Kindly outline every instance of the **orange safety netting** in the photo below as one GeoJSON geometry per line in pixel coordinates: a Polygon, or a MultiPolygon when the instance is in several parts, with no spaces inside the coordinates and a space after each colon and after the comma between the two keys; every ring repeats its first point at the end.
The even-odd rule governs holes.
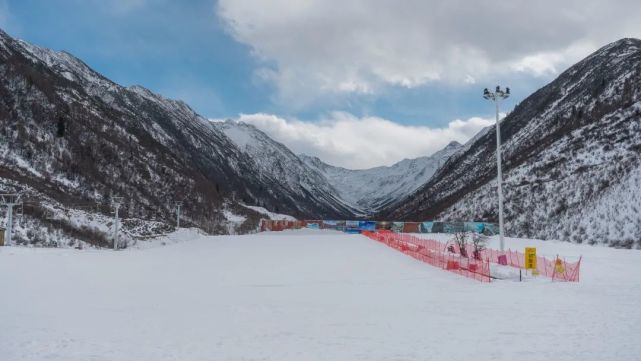
{"type": "Polygon", "coordinates": [[[486,260],[462,257],[456,254],[448,252],[446,244],[435,240],[428,240],[405,234],[400,234],[387,231],[372,232],[363,230],[362,234],[372,239],[376,240],[417,259],[436,267],[473,279],[483,282],[491,282],[489,262],[486,260]]]}
{"type": "MultiPolygon", "coordinates": [[[[428,240],[405,234],[400,234],[388,231],[362,232],[367,236],[387,244],[405,253],[439,267],[473,278],[478,279],[479,275],[490,277],[489,263],[505,265],[525,270],[525,255],[521,252],[509,250],[503,252],[493,249],[475,250],[472,244],[467,245],[462,253],[457,244],[449,244],[433,240],[428,240]],[[483,268],[479,268],[479,264],[488,264],[487,271],[483,268]],[[467,257],[460,256],[463,252],[467,257]],[[425,259],[426,255],[430,259],[425,259]]],[[[568,262],[557,256],[554,261],[538,255],[536,270],[538,274],[556,281],[579,282],[581,258],[576,262],[568,262]]]]}

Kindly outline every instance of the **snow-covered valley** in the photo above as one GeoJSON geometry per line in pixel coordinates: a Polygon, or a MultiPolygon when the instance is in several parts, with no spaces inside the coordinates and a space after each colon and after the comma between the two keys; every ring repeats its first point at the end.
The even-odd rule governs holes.
{"type": "Polygon", "coordinates": [[[414,159],[405,159],[390,166],[384,166],[367,169],[357,170],[347,169],[326,164],[320,158],[303,155],[299,156],[309,167],[320,172],[336,190],[341,198],[363,215],[371,215],[388,205],[392,204],[398,200],[410,195],[427,182],[449,158],[463,148],[462,144],[452,141],[449,145],[434,154],[414,159]]]}
{"type": "Polygon", "coordinates": [[[638,360],[641,350],[637,337],[641,332],[641,282],[638,275],[641,251],[564,243],[508,239],[508,247],[537,246],[542,254],[583,257],[580,283],[561,283],[548,280],[477,282],[430,266],[365,237],[329,231],[289,231],[240,236],[207,236],[183,230],[153,247],[115,252],[103,250],[41,249],[22,247],[0,247],[0,353],[2,361],[57,360],[135,360],[139,361],[190,360],[502,360],[638,360]]]}

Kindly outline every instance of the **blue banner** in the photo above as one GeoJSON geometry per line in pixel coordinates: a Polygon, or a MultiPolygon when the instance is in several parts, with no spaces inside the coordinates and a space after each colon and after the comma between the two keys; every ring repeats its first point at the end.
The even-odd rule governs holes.
{"type": "Polygon", "coordinates": [[[467,232],[471,232],[478,233],[480,234],[484,232],[485,228],[485,227],[484,223],[478,222],[465,222],[464,225],[464,230],[467,232]]]}
{"type": "Polygon", "coordinates": [[[359,221],[359,226],[357,227],[361,230],[370,231],[375,231],[376,229],[376,222],[372,221],[359,221]]]}
{"type": "Polygon", "coordinates": [[[488,235],[498,235],[499,233],[499,228],[497,224],[489,223],[484,223],[484,233],[488,235]]]}
{"type": "Polygon", "coordinates": [[[344,231],[348,233],[360,233],[359,225],[359,221],[346,221],[345,223],[345,227],[344,231]]]}
{"type": "Polygon", "coordinates": [[[433,226],[433,222],[422,222],[420,228],[420,232],[423,233],[432,233],[433,226]]]}
{"type": "Polygon", "coordinates": [[[465,231],[464,230],[464,223],[462,222],[446,222],[445,224],[444,222],[444,227],[443,232],[446,233],[451,234],[461,232],[465,231]]]}

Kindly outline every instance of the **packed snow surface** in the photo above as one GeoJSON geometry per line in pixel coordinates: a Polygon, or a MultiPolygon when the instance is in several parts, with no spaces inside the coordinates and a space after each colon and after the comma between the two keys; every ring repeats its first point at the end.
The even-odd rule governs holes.
{"type": "Polygon", "coordinates": [[[154,360],[294,360],[640,360],[641,311],[640,251],[525,240],[508,240],[508,247],[538,246],[542,253],[574,257],[584,255],[580,283],[558,283],[540,279],[528,282],[498,281],[486,285],[430,266],[363,236],[326,231],[303,230],[240,236],[206,236],[184,231],[165,246],[119,251],[0,247],[0,358],[4,361],[27,360],[154,360]]]}

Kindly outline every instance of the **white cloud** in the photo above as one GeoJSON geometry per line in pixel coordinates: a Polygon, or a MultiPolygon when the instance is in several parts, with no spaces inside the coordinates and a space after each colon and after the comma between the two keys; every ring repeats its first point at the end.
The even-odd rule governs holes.
{"type": "Polygon", "coordinates": [[[433,82],[441,82],[460,85],[506,79],[512,74],[525,72],[537,76],[555,74],[598,47],[622,37],[641,35],[641,24],[638,20],[641,4],[638,0],[602,1],[598,0],[476,1],[407,0],[402,2],[383,0],[308,0],[302,1],[280,0],[219,0],[217,12],[234,38],[250,46],[257,57],[265,61],[266,66],[257,73],[277,85],[281,102],[294,106],[315,101],[320,97],[337,96],[347,93],[377,93],[390,86],[414,87],[433,82]]]}
{"type": "Polygon", "coordinates": [[[441,149],[453,140],[464,143],[486,126],[494,124],[494,121],[475,117],[465,120],[453,120],[446,127],[436,128],[403,125],[377,117],[367,117],[359,118],[344,112],[333,112],[326,119],[316,122],[310,122],[293,119],[287,119],[268,114],[241,114],[236,120],[251,124],[262,130],[274,139],[284,144],[297,154],[302,153],[315,156],[330,164],[355,169],[360,169],[383,165],[390,165],[405,158],[414,158],[431,154],[441,149]]]}
{"type": "Polygon", "coordinates": [[[516,72],[523,72],[532,74],[536,76],[543,76],[549,74],[556,74],[564,70],[558,65],[568,66],[568,61],[573,62],[581,58],[595,50],[593,45],[588,42],[578,42],[566,49],[556,52],[540,52],[525,56],[519,60],[510,64],[510,69],[516,72]]]}

